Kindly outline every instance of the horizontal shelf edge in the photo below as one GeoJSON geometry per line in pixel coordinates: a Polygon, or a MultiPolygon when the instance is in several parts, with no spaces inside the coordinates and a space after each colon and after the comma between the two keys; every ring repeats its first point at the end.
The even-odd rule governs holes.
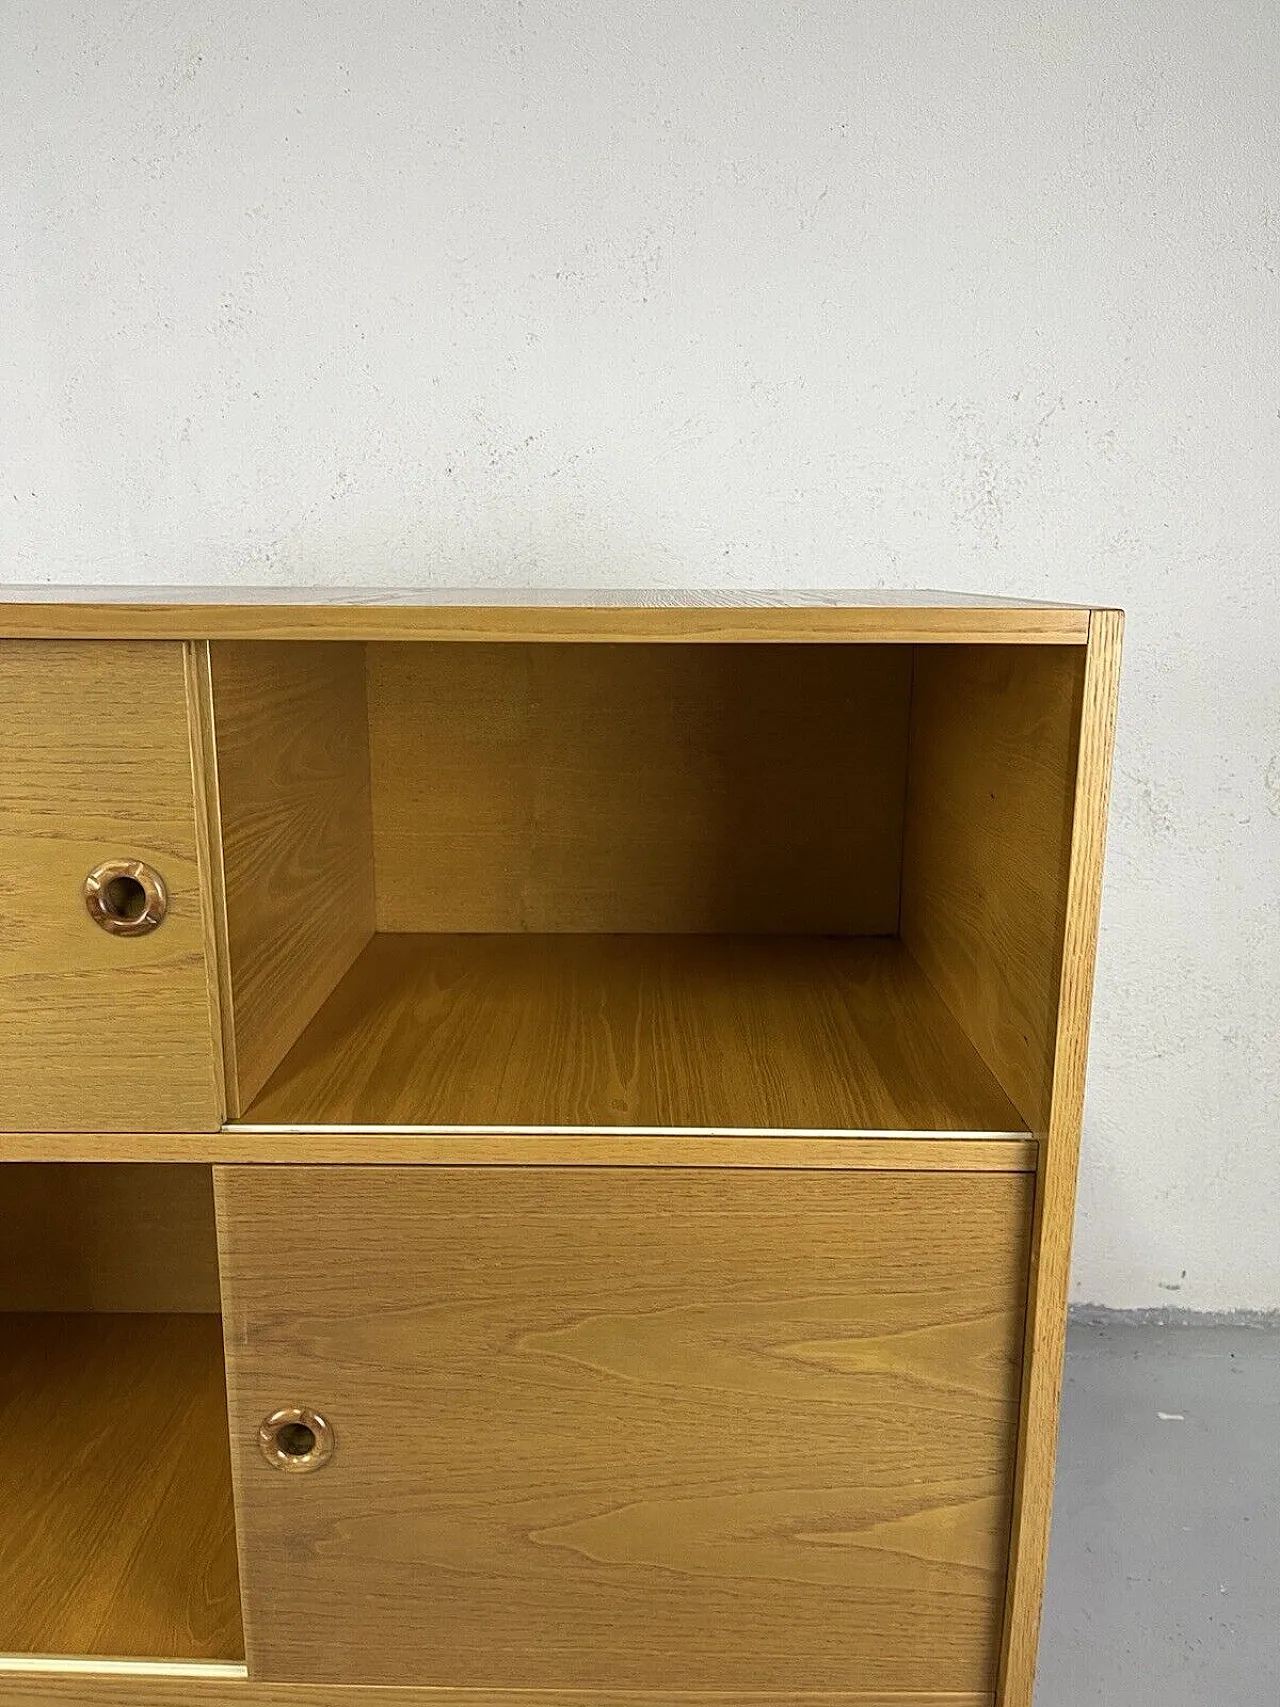
{"type": "Polygon", "coordinates": [[[507,1124],[502,1125],[367,1123],[260,1123],[235,1119],[226,1123],[223,1132],[263,1134],[326,1134],[452,1137],[577,1137],[599,1139],[629,1138],[798,1139],[901,1140],[961,1142],[978,1141],[1025,1141],[1031,1136],[1027,1131],[860,1128],[637,1126],[607,1126],[507,1124]]]}
{"type": "Polygon", "coordinates": [[[192,1690],[179,1697],[164,1686],[168,1678],[187,1677],[187,1672],[98,1672],[64,1669],[35,1676],[19,1696],[0,1685],[0,1698],[26,1706],[38,1700],[78,1707],[100,1702],[105,1707],[134,1707],[134,1703],[154,1703],[156,1707],[194,1706],[213,1707],[257,1703],[277,1707],[335,1707],[365,1703],[372,1707],[508,1707],[515,1702],[527,1707],[693,1707],[993,1707],[990,1692],[774,1691],[588,1688],[544,1688],[493,1686],[318,1684],[294,1685],[247,1679],[247,1673],[191,1673],[192,1690]],[[79,1679],[74,1698],[59,1685],[73,1676],[79,1679]],[[130,1684],[114,1682],[123,1675],[130,1684]]]}
{"type": "Polygon", "coordinates": [[[661,1168],[860,1169],[871,1171],[1035,1172],[1040,1141],[1027,1133],[761,1132],[656,1130],[530,1129],[228,1126],[209,1134],[9,1134],[0,1139],[0,1162],[185,1162],[208,1165],[360,1166],[391,1165],[482,1167],[556,1166],[661,1168]],[[281,1139],[310,1140],[282,1154],[281,1139]]]}
{"type": "Polygon", "coordinates": [[[929,643],[1085,645],[1091,613],[1087,607],[949,607],[943,606],[821,607],[440,607],[42,603],[0,603],[0,639],[55,639],[294,640],[627,643],[658,642],[724,644],[738,642],[906,644],[929,643]]]}

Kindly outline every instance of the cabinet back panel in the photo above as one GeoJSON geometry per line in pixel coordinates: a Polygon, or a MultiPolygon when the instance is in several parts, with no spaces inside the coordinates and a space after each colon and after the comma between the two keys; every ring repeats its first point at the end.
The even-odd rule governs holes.
{"type": "Polygon", "coordinates": [[[1031,1130],[1046,1130],[1051,1090],[1085,656],[1074,648],[946,647],[919,648],[914,687],[902,902],[903,939],[1031,1130]]]}
{"type": "Polygon", "coordinates": [[[202,1165],[13,1163],[0,1166],[0,1312],[218,1313],[220,1306],[211,1170],[202,1165]]]}
{"type": "Polygon", "coordinates": [[[902,813],[912,657],[909,647],[452,645],[369,644],[367,653],[378,929],[389,931],[780,932],[891,933],[897,930],[902,813]]]}

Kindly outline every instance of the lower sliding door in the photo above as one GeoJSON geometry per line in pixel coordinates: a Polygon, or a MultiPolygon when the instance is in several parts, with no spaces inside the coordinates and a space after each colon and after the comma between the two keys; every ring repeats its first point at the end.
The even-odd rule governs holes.
{"type": "Polygon", "coordinates": [[[725,1167],[306,1167],[224,1167],[217,1178],[232,1433],[249,1672],[260,1679],[518,1688],[836,1692],[854,1699],[937,1692],[968,1704],[993,1690],[1004,1584],[1032,1189],[1028,1172],[725,1167]]]}

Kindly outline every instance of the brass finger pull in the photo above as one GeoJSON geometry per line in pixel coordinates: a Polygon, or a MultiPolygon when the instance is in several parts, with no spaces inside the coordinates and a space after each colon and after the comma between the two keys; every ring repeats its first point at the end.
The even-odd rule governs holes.
{"type": "Polygon", "coordinates": [[[104,862],[93,869],[84,880],[84,898],[89,915],[101,928],[114,935],[129,936],[143,935],[157,928],[164,921],[169,903],[164,881],[155,870],[140,860],[124,859],[104,862]]]}
{"type": "Polygon", "coordinates": [[[259,1445],[265,1459],[273,1467],[290,1473],[304,1473],[321,1468],[332,1455],[335,1444],[334,1430],[323,1416],[307,1408],[287,1407],[275,1411],[265,1418],[259,1429],[259,1445]]]}

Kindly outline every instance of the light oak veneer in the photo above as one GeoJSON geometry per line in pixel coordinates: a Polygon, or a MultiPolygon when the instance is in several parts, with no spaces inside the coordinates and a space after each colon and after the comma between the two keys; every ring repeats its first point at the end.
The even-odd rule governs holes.
{"type": "MultiPolygon", "coordinates": [[[[211,1136],[35,1133],[3,1135],[0,1161],[73,1163],[134,1162],[144,1153],[150,1165],[183,1162],[276,1165],[297,1160],[313,1163],[405,1164],[426,1166],[743,1168],[764,1169],[793,1167],[915,1171],[952,1171],[962,1156],[965,1171],[1036,1173],[1041,1142],[1026,1135],[952,1134],[945,1138],[920,1132],[895,1135],[813,1135],[803,1131],[768,1133],[616,1129],[592,1132],[574,1128],[524,1132],[511,1129],[363,1127],[287,1127],[231,1125],[211,1136]]],[[[197,1254],[202,1262],[206,1239],[202,1230],[197,1254]]]]}
{"type": "Polygon", "coordinates": [[[731,646],[708,651],[665,645],[540,645],[371,645],[366,647],[378,927],[380,931],[683,932],[893,934],[899,919],[903,794],[912,669],[911,648],[731,646]]]}
{"type": "Polygon", "coordinates": [[[254,1124],[547,1126],[1018,1131],[1023,1122],[952,1016],[899,941],[805,937],[378,934],[337,988],[244,1117],[254,1124]]]}
{"type": "Polygon", "coordinates": [[[1086,663],[1065,918],[1052,1089],[1036,1204],[1011,1559],[1000,1680],[1000,1707],[1031,1707],[1048,1549],[1065,1346],[1067,1300],[1106,831],[1124,619],[1116,611],[1093,612],[1086,663]]]}
{"type": "Polygon", "coordinates": [[[209,1003],[212,969],[206,960],[183,650],[181,644],[0,642],[0,866],[10,901],[0,936],[0,1129],[215,1129],[224,1117],[209,1003]],[[106,859],[140,858],[158,870],[168,890],[168,914],[158,931],[139,937],[110,936],[91,921],[82,898],[85,876],[106,859]]]}
{"type": "Polygon", "coordinates": [[[420,588],[412,590],[251,588],[94,588],[91,598],[73,587],[0,588],[0,632],[16,637],[51,638],[424,641],[542,640],[579,643],[669,641],[714,645],[757,640],[769,643],[850,642],[925,644],[954,642],[1083,645],[1088,637],[1089,612],[1086,608],[940,592],[860,591],[770,592],[699,590],[589,591],[420,588]]]}
{"type": "Polygon", "coordinates": [[[1031,1199],[1027,1175],[946,1173],[236,1168],[217,1171],[233,1449],[244,1564],[249,1667],[261,1679],[409,1684],[427,1675],[442,1686],[695,1690],[989,1690],[998,1654],[1031,1199]],[[283,1477],[260,1457],[255,1427],[284,1397],[323,1410],[338,1439],[332,1462],[311,1476],[283,1477]]]}
{"type": "Polygon", "coordinates": [[[364,654],[358,645],[263,644],[210,648],[208,661],[211,728],[216,759],[218,891],[225,912],[227,1032],[233,1040],[232,1112],[239,1112],[260,1089],[288,1047],[368,941],[375,923],[364,654]]]}
{"type": "Polygon", "coordinates": [[[1032,1130],[1045,1130],[1051,1094],[1074,806],[1085,654],[1067,648],[1030,653],[1017,647],[944,647],[920,654],[916,662],[903,872],[902,935],[909,949],[1032,1130]]]}
{"type": "Polygon", "coordinates": [[[823,1693],[735,1691],[721,1692],[519,1690],[281,1685],[183,1677],[180,1681],[151,1676],[76,1677],[30,1676],[0,1681],[6,1707],[993,1707],[991,1692],[917,1692],[846,1690],[823,1693]]]}
{"type": "MultiPolygon", "coordinates": [[[[158,1165],[155,1161],[62,1165],[58,1143],[87,1148],[84,1135],[29,1135],[32,1164],[0,1167],[0,1312],[219,1313],[220,1300],[210,1167],[158,1165]]],[[[155,1135],[126,1139],[114,1134],[109,1143],[156,1155],[155,1135]]],[[[190,1154],[190,1138],[182,1140],[180,1153],[190,1154]]]]}
{"type": "Polygon", "coordinates": [[[0,849],[12,901],[0,955],[0,1165],[0,1208],[0,1706],[284,1707],[1031,1707],[1053,1481],[1069,1259],[1122,619],[1118,612],[940,594],[416,593],[0,589],[0,849]],[[84,873],[111,859],[145,859],[169,884],[170,914],[150,936],[106,936],[84,911],[84,873]],[[264,1415],[310,1405],[336,1428],[334,1457],[311,1475],[284,1475],[258,1452],[264,1415]]]}
{"type": "Polygon", "coordinates": [[[213,1315],[85,1314],[52,1316],[0,1313],[0,1506],[4,1531],[0,1557],[0,1652],[232,1659],[243,1654],[228,1450],[220,1321],[213,1315]]]}

